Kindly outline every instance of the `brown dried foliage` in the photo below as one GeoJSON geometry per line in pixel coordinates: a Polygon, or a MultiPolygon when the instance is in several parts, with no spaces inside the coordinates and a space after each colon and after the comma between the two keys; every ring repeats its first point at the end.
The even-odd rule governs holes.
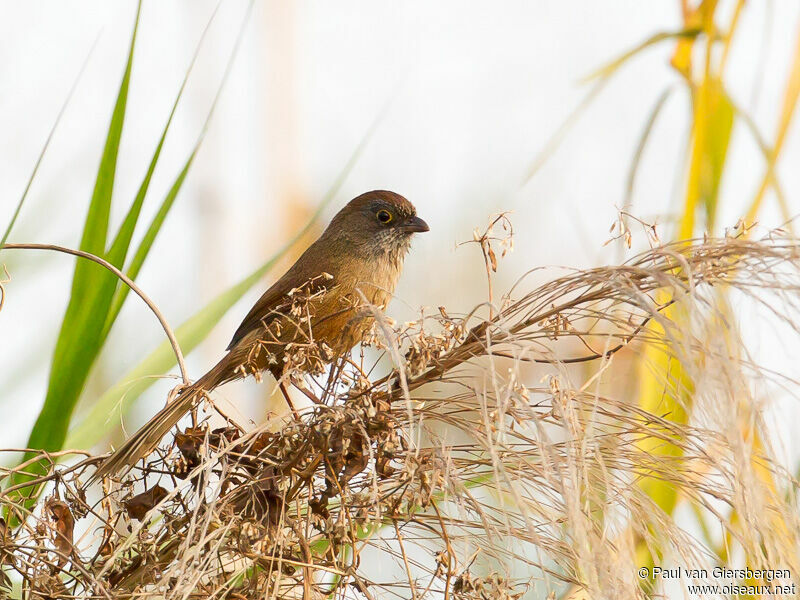
{"type": "MultiPolygon", "coordinates": [[[[49,498],[30,514],[8,503],[8,489],[0,498],[25,523],[11,532],[0,523],[0,559],[6,572],[21,580],[25,598],[428,598],[471,599],[539,597],[573,583],[599,596],[613,589],[621,597],[640,597],[631,540],[642,536],[697,566],[706,560],[700,544],[663,512],[635,484],[643,475],[669,481],[691,504],[716,519],[748,555],[749,567],[782,565],[800,572],[797,560],[800,531],[795,495],[796,483],[769,447],[746,449],[732,424],[749,417],[759,431],[768,430],[746,383],[770,377],[796,394],[796,381],[760,370],[746,355],[708,341],[722,288],[769,309],[795,334],[800,297],[799,243],[776,235],[758,242],[735,238],[658,246],[620,266],[573,272],[527,291],[525,277],[494,305],[456,316],[442,308],[400,328],[383,318],[360,357],[341,357],[325,374],[306,378],[307,392],[318,400],[299,420],[244,431],[233,425],[215,429],[203,423],[178,433],[122,481],[107,480],[86,499],[82,487],[97,460],[91,456],[62,466],[51,460],[49,498]],[[623,390],[598,386],[601,378],[632,359],[647,344],[657,344],[700,382],[694,402],[703,419],[683,425],[639,408],[623,390]],[[655,438],[680,448],[680,455],[650,455],[637,442],[655,438]],[[677,327],[663,308],[678,303],[691,318],[677,327]],[[570,361],[598,367],[580,384],[570,361]],[[773,487],[756,484],[755,467],[767,472],[773,487]],[[375,361],[392,369],[383,377],[370,376],[375,361]],[[535,362],[546,363],[546,379],[532,369],[535,362]],[[736,509],[746,528],[727,518],[736,509]],[[657,303],[656,292],[666,293],[669,302],[657,303]],[[781,536],[773,536],[776,519],[782,523],[781,536]],[[645,325],[658,321],[661,335],[645,325]]],[[[475,236],[483,251],[490,288],[497,261],[489,233],[475,236]]]]}

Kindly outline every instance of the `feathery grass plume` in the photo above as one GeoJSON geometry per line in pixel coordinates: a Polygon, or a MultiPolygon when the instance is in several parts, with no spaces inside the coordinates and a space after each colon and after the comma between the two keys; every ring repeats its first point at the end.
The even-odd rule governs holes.
{"type": "MultiPolygon", "coordinates": [[[[466,315],[453,315],[443,307],[401,327],[382,317],[360,356],[343,357],[325,373],[297,381],[314,400],[299,422],[267,423],[248,432],[231,421],[217,429],[203,421],[176,434],[121,481],[106,478],[100,490],[81,487],[98,459],[84,454],[65,464],[47,454],[49,495],[30,511],[23,503],[8,507],[25,522],[17,531],[1,530],[4,585],[20,581],[24,597],[140,598],[466,598],[562,597],[581,589],[591,597],[645,598],[637,576],[639,539],[659,550],[659,562],[710,568],[720,562],[694,533],[658,506],[638,483],[643,477],[668,482],[682,500],[731,537],[729,557],[718,564],[739,568],[732,556],[741,551],[752,569],[779,568],[800,574],[800,528],[795,477],[784,468],[774,449],[742,438],[739,423],[748,421],[761,440],[773,440],[754,383],[771,381],[796,395],[799,382],[754,363],[736,327],[735,316],[719,291],[765,308],[788,331],[800,335],[800,241],[775,233],[757,242],[740,236],[658,245],[619,266],[577,270],[533,288],[524,276],[510,291],[466,315]],[[650,347],[678,362],[694,381],[692,422],[639,407],[635,390],[614,386],[615,372],[650,347]],[[572,363],[591,364],[593,371],[583,379],[572,363]],[[660,445],[680,448],[680,456],[650,449],[660,445]],[[531,369],[536,362],[548,365],[543,379],[531,369]],[[375,365],[392,367],[384,376],[372,376],[375,365]],[[680,308],[679,326],[670,318],[670,308],[680,308]]],[[[488,232],[476,235],[491,283],[498,240],[488,232]]],[[[677,399],[679,381],[663,380],[664,389],[677,399]]],[[[15,497],[7,487],[0,498],[6,504],[15,497]]],[[[0,483],[8,482],[13,470],[0,473],[0,483]]],[[[781,572],[772,583],[789,583],[781,572]]],[[[314,348],[302,347],[306,361],[314,348]]]]}

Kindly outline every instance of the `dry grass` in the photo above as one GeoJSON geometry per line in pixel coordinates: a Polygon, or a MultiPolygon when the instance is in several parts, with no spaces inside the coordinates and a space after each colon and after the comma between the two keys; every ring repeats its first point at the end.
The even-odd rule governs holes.
{"type": "MultiPolygon", "coordinates": [[[[5,489],[0,500],[25,521],[16,531],[2,531],[3,571],[22,583],[25,598],[494,598],[542,597],[574,585],[595,597],[644,598],[634,548],[642,539],[663,555],[658,560],[695,568],[745,560],[750,568],[785,568],[800,574],[800,532],[795,479],[770,447],[755,446],[746,431],[757,431],[760,440],[772,440],[753,382],[774,382],[796,395],[797,381],[753,363],[731,319],[730,298],[746,297],[771,311],[781,327],[796,334],[800,304],[800,243],[777,233],[758,242],[736,237],[658,246],[620,266],[574,271],[531,290],[524,277],[506,294],[466,315],[452,316],[444,309],[399,327],[382,318],[370,343],[377,349],[338,363],[326,375],[306,380],[307,392],[319,400],[300,420],[245,431],[234,424],[212,431],[204,423],[178,434],[122,481],[105,480],[101,490],[81,488],[97,459],[77,456],[65,467],[50,456],[49,495],[28,515],[5,489]],[[634,382],[619,375],[650,344],[680,363],[693,382],[693,417],[687,425],[634,405],[634,382]],[[654,478],[669,483],[718,535],[727,536],[728,560],[712,555],[697,533],[682,526],[641,489],[640,481],[654,478]],[[549,377],[535,383],[533,362],[548,363],[549,377]],[[370,372],[378,360],[393,370],[378,379],[370,372]],[[653,444],[680,449],[676,452],[652,452],[653,444]]],[[[484,251],[491,288],[496,241],[488,233],[475,236],[484,251]]],[[[665,390],[682,384],[666,377],[665,390]]]]}

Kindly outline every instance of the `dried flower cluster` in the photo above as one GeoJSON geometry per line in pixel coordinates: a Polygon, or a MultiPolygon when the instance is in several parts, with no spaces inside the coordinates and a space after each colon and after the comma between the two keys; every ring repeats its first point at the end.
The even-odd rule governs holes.
{"type": "MultiPolygon", "coordinates": [[[[770,376],[717,339],[722,326],[719,289],[735,292],[771,310],[795,333],[800,299],[800,244],[780,236],[757,242],[733,238],[658,246],[620,266],[577,271],[526,291],[524,279],[489,309],[457,317],[442,309],[400,327],[381,319],[359,357],[341,357],[328,369],[305,379],[306,393],[317,399],[300,418],[245,431],[234,424],[215,429],[203,422],[178,433],[122,481],[104,480],[102,490],[82,488],[97,458],[76,456],[59,465],[51,456],[46,495],[31,511],[6,488],[0,497],[10,519],[0,523],[1,586],[21,585],[24,598],[163,598],[506,599],[569,596],[571,589],[585,589],[594,597],[645,597],[636,575],[636,544],[653,544],[695,566],[708,560],[701,545],[654,502],[643,481],[670,482],[676,493],[717,523],[748,557],[749,567],[787,568],[798,574],[800,535],[795,478],[784,470],[769,443],[769,429],[747,383],[770,376]],[[654,347],[679,365],[693,384],[694,421],[636,404],[628,386],[615,387],[613,374],[654,347]],[[743,438],[742,422],[762,441],[757,447],[743,438]],[[589,376],[577,376],[586,365],[593,367],[589,376]],[[371,375],[376,362],[385,375],[371,375]]],[[[664,394],[686,399],[676,378],[664,377],[664,394]]],[[[486,256],[492,241],[486,233],[475,236],[486,256]]],[[[497,259],[485,259],[490,283],[497,259]]],[[[305,349],[298,366],[320,349],[305,349]]]]}
{"type": "Polygon", "coordinates": [[[325,370],[325,365],[333,359],[333,350],[325,344],[315,343],[310,332],[310,324],[315,302],[324,296],[328,291],[326,285],[333,278],[330,274],[324,273],[289,291],[286,302],[275,307],[274,312],[264,316],[270,322],[263,327],[261,337],[251,350],[247,359],[239,368],[243,376],[252,375],[260,382],[263,365],[259,358],[268,357],[267,365],[276,364],[275,356],[279,346],[284,350],[281,354],[288,370],[302,371],[314,375],[322,374],[325,370]],[[293,340],[288,343],[281,340],[284,319],[269,319],[275,314],[282,315],[285,311],[288,315],[291,323],[297,330],[293,340]]]}

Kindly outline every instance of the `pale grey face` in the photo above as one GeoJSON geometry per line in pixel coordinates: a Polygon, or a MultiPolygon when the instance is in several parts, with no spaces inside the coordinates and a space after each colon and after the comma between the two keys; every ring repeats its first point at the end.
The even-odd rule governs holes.
{"type": "Polygon", "coordinates": [[[408,201],[396,202],[389,201],[382,199],[378,199],[362,207],[360,220],[364,223],[364,230],[367,235],[372,238],[372,243],[384,252],[405,254],[409,249],[412,236],[416,233],[420,233],[430,231],[427,223],[416,215],[412,205],[408,201]]]}
{"type": "Polygon", "coordinates": [[[384,252],[392,254],[399,253],[405,255],[410,248],[413,233],[404,232],[396,228],[388,228],[378,231],[374,236],[374,242],[376,246],[384,252]]]}

